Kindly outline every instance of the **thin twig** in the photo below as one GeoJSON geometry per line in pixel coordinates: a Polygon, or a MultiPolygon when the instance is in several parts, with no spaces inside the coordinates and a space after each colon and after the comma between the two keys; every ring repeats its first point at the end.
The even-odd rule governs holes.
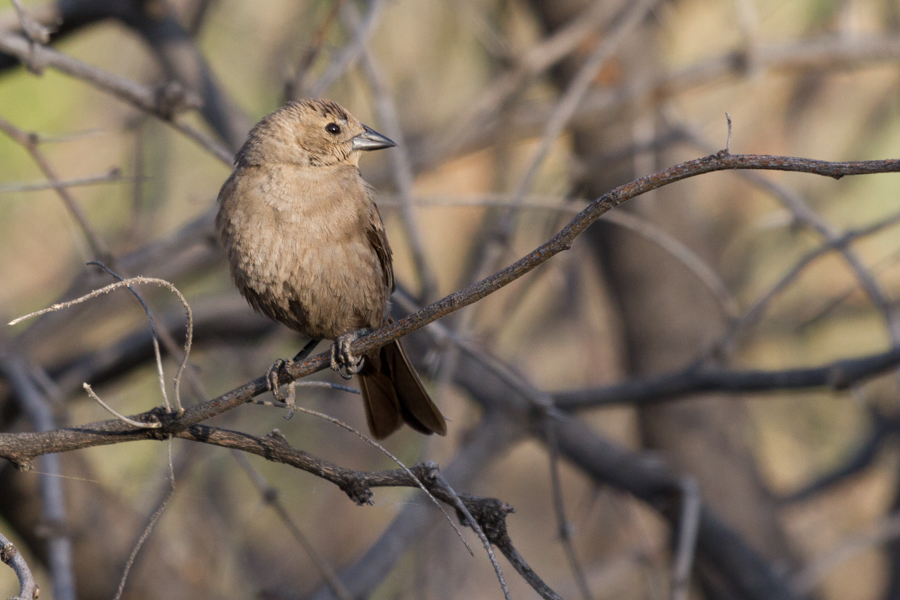
{"type": "MultiPolygon", "coordinates": [[[[421,298],[424,302],[434,298],[437,290],[437,280],[427,260],[419,222],[411,202],[413,191],[414,175],[396,105],[387,87],[383,70],[364,40],[362,54],[363,62],[375,100],[377,111],[386,135],[398,145],[389,154],[393,167],[394,181],[399,193],[401,222],[421,288],[421,298]]],[[[354,5],[347,3],[341,12],[356,36],[365,39],[363,25],[354,5]]]]}
{"type": "Polygon", "coordinates": [[[0,116],[0,130],[25,149],[31,156],[58,195],[81,229],[95,257],[100,260],[111,261],[112,256],[108,247],[99,234],[93,227],[78,202],[61,181],[55,169],[41,150],[30,134],[16,127],[0,116]]]}
{"type": "Polygon", "coordinates": [[[187,317],[187,322],[184,348],[184,357],[180,363],[174,379],[174,387],[175,405],[181,415],[180,386],[181,377],[186,367],[191,349],[193,333],[193,317],[191,309],[186,299],[174,285],[163,279],[142,277],[138,276],[123,280],[96,290],[73,300],[55,304],[49,307],[20,317],[10,321],[8,325],[14,325],[24,320],[73,306],[123,287],[131,288],[132,284],[154,284],[168,289],[176,295],[185,309],[187,317]]]}
{"type": "Polygon", "coordinates": [[[436,468],[430,471],[428,476],[435,481],[452,497],[454,506],[461,515],[463,515],[470,528],[476,533],[482,542],[491,562],[506,600],[511,600],[509,589],[499,564],[491,546],[491,543],[480,525],[461,499],[439,472],[436,468]]]}
{"type": "Polygon", "coordinates": [[[551,425],[551,419],[545,416],[543,423],[550,468],[552,499],[557,521],[558,534],[577,585],[584,600],[594,600],[582,566],[578,560],[572,540],[571,531],[571,526],[566,517],[559,470],[559,450],[554,429],[551,425]]]}
{"type": "Polygon", "coordinates": [[[350,43],[334,58],[321,76],[310,88],[309,93],[311,97],[319,97],[326,93],[333,83],[357,61],[363,53],[366,44],[377,26],[382,11],[386,0],[372,0],[369,4],[368,11],[362,25],[355,33],[350,43]]]}
{"type": "Polygon", "coordinates": [[[21,554],[7,538],[0,532],[0,561],[12,568],[16,575],[19,581],[20,591],[18,595],[9,600],[37,600],[39,595],[39,588],[30,569],[21,554]]]}
{"type": "Polygon", "coordinates": [[[37,182],[15,182],[0,184],[0,193],[28,192],[55,189],[58,187],[68,188],[92,185],[106,183],[129,182],[138,182],[147,181],[150,177],[125,176],[116,168],[105,174],[61,180],[54,182],[43,181],[37,182]]]}
{"type": "Polygon", "coordinates": [[[438,500],[431,494],[421,481],[416,478],[407,466],[381,445],[349,425],[335,418],[320,412],[301,407],[296,407],[296,410],[328,421],[352,433],[388,457],[395,463],[413,479],[421,490],[431,499],[448,521],[470,554],[474,557],[474,553],[459,530],[438,500]]]}
{"type": "Polygon", "coordinates": [[[106,410],[117,418],[130,425],[140,428],[154,429],[159,428],[162,426],[160,422],[142,422],[131,419],[119,413],[103,401],[93,390],[89,384],[85,382],[83,385],[83,389],[87,392],[90,397],[98,403],[106,410]]]}
{"type": "MultiPolygon", "coordinates": [[[[360,391],[359,389],[329,382],[319,381],[296,381],[292,383],[297,387],[315,387],[347,392],[359,395],[360,391]]],[[[279,408],[289,408],[288,403],[269,400],[262,400],[255,398],[249,401],[254,404],[279,408]]]]}
{"type": "MultiPolygon", "coordinates": [[[[840,232],[826,220],[813,210],[802,196],[758,173],[740,172],[739,175],[773,194],[791,213],[796,221],[812,229],[834,246],[854,272],[876,309],[881,313],[893,345],[900,345],[900,316],[887,299],[878,281],[870,272],[854,250],[846,245],[840,232]]],[[[717,351],[727,347],[737,330],[733,326],[715,347],[717,351]]],[[[694,143],[700,147],[704,147],[703,141],[693,135],[694,143]]],[[[900,384],[900,372],[896,376],[900,384]]]]}
{"type": "MultiPolygon", "coordinates": [[[[142,306],[148,319],[156,362],[157,374],[164,406],[168,413],[172,411],[166,390],[165,378],[157,331],[152,313],[150,308],[133,286],[128,285],[128,289],[142,306]]],[[[86,264],[97,266],[110,275],[121,282],[125,280],[101,262],[92,261],[86,264]]],[[[176,409],[180,412],[183,410],[180,403],[180,398],[176,396],[176,409]]],[[[94,398],[104,406],[105,406],[98,396],[94,398]]]]}
{"type": "Polygon", "coordinates": [[[278,490],[270,486],[263,476],[253,466],[244,453],[234,450],[231,453],[257,488],[264,503],[272,508],[287,527],[317,568],[328,586],[332,589],[336,596],[342,600],[353,600],[347,589],[342,583],[331,566],[302,531],[291,517],[284,505],[280,500],[278,490]]]}
{"type": "MultiPolygon", "coordinates": [[[[602,40],[584,62],[559,100],[545,126],[541,140],[526,174],[522,179],[513,197],[514,204],[521,202],[532,187],[539,169],[549,152],[552,145],[568,125],[600,71],[626,38],[658,2],[658,0],[641,0],[628,4],[620,19],[616,19],[602,40]]],[[[502,227],[504,232],[509,230],[512,212],[509,212],[502,227]]]]}
{"type": "Polygon", "coordinates": [[[170,485],[169,491],[161,503],[151,516],[144,530],[138,539],[127,562],[116,593],[113,600],[120,600],[122,596],[130,571],[134,563],[138,553],[152,532],[156,524],[162,515],[175,492],[175,477],[172,459],[172,439],[168,438],[168,469],[170,485]]]}

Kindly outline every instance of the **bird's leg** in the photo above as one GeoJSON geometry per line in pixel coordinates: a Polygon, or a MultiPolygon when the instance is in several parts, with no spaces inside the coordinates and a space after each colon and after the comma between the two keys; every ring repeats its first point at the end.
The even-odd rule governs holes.
{"type": "Polygon", "coordinates": [[[316,339],[311,339],[291,360],[294,362],[298,362],[306,359],[311,353],[316,346],[322,340],[316,339]]]}
{"type": "Polygon", "coordinates": [[[289,385],[288,396],[282,396],[279,390],[280,382],[279,374],[282,368],[292,368],[295,362],[299,362],[308,357],[320,340],[312,339],[291,359],[277,359],[267,370],[265,377],[268,389],[276,400],[283,402],[288,406],[289,412],[286,418],[290,418],[293,415],[294,409],[295,389],[293,380],[289,385]]]}
{"type": "Polygon", "coordinates": [[[331,349],[331,368],[336,371],[345,379],[349,379],[361,370],[364,364],[364,357],[357,357],[352,354],[351,349],[351,344],[358,339],[374,331],[368,328],[363,328],[343,334],[337,337],[331,349]]]}

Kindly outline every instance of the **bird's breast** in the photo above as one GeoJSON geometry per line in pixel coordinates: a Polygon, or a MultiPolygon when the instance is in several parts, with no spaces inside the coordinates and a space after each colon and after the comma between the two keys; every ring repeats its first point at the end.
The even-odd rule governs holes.
{"type": "Polygon", "coordinates": [[[380,326],[385,315],[388,295],[380,262],[366,234],[366,221],[371,200],[361,179],[356,186],[346,178],[297,173],[293,169],[262,169],[247,181],[238,181],[228,195],[223,187],[217,224],[228,255],[235,283],[254,308],[313,339],[332,338],[359,328],[380,326]]]}

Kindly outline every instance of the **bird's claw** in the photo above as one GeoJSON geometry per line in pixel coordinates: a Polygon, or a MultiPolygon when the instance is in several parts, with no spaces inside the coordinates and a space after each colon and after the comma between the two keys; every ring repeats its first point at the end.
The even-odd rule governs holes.
{"type": "Polygon", "coordinates": [[[277,359],[273,364],[269,366],[266,372],[265,377],[268,392],[271,392],[274,398],[279,401],[283,400],[279,389],[280,385],[279,372],[285,366],[286,361],[282,359],[277,359]]]}
{"type": "Polygon", "coordinates": [[[286,396],[281,393],[280,388],[280,379],[279,374],[283,367],[289,369],[293,367],[294,363],[293,359],[277,359],[267,370],[265,376],[268,391],[270,391],[275,399],[286,404],[289,412],[286,418],[292,418],[295,408],[295,381],[289,383],[288,393],[286,396]]]}
{"type": "Polygon", "coordinates": [[[359,373],[364,365],[365,357],[358,357],[353,354],[351,350],[351,345],[360,336],[359,332],[353,332],[339,336],[336,340],[331,349],[331,368],[339,373],[342,378],[347,380],[351,379],[353,375],[359,373]]]}

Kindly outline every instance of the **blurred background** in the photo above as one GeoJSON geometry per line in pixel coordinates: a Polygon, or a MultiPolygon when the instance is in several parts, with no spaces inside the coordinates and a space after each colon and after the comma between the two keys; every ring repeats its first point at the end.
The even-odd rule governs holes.
{"type": "MultiPolygon", "coordinates": [[[[399,149],[363,157],[362,175],[375,186],[394,250],[398,317],[483,278],[544,243],[588,203],[620,184],[726,147],[733,153],[779,154],[837,161],[900,157],[900,3],[893,0],[672,0],[668,1],[504,0],[409,1],[61,0],[0,6],[0,154],[0,318],[4,322],[115,281],[88,261],[100,260],[119,275],[163,277],[178,286],[194,310],[195,342],[182,395],[187,405],[214,397],[263,374],[275,358],[294,355],[305,341],[253,314],[233,287],[210,225],[218,190],[231,171],[228,161],[254,122],[290,100],[314,94],[337,100],[363,122],[399,142],[399,149]],[[51,25],[50,48],[131,83],[148,99],[144,109],[52,64],[21,64],[6,45],[21,37],[21,21],[51,25]]],[[[655,402],[617,401],[613,384],[689,369],[785,370],[884,352],[900,341],[897,176],[888,174],[832,179],[797,173],[733,171],[704,175],[648,193],[607,214],[566,251],[518,281],[403,342],[451,426],[447,438],[428,438],[405,429],[384,443],[405,464],[436,460],[458,491],[496,498],[517,509],[507,520],[512,543],[543,580],[563,598],[660,599],[686,592],[672,584],[681,505],[669,487],[629,479],[664,475],[666,482],[694,481],[732,546],[719,546],[702,523],[688,593],[698,598],[900,599],[900,480],[898,376],[888,365],[847,389],[656,394],[655,402]],[[559,416],[536,415],[535,399],[560,400],[559,416]],[[578,438],[552,432],[554,419],[580,429],[578,438]],[[749,552],[728,568],[729,547],[749,552]]],[[[502,592],[477,537],[465,530],[474,558],[421,491],[377,488],[373,506],[357,507],[339,488],[308,473],[216,447],[176,440],[172,447],[177,490],[133,565],[124,598],[330,598],[323,572],[339,571],[349,598],[498,598],[502,592]],[[282,504],[273,507],[255,484],[274,487],[282,504]]],[[[169,489],[166,445],[150,441],[93,448],[59,456],[61,478],[41,461],[31,473],[0,463],[0,530],[26,555],[46,597],[113,598],[131,551],[169,489]],[[48,540],[71,545],[73,595],[61,590],[48,540]],[[50,484],[62,492],[64,513],[49,514],[43,495],[50,484]]],[[[110,418],[81,388],[84,382],[124,415],[161,405],[146,316],[134,298],[121,290],[77,307],[0,329],[0,429],[8,433],[76,425],[110,418]]],[[[308,415],[248,404],[210,424],[262,436],[277,428],[296,447],[349,469],[392,469],[395,463],[350,433],[308,415]]],[[[301,386],[297,403],[365,429],[358,395],[301,386]]],[[[170,291],[143,285],[140,293],[180,348],[185,311],[170,291]]],[[[514,599],[538,596],[500,557],[514,599]]],[[[1,569],[0,596],[19,593],[14,573],[1,569]]],[[[180,358],[164,354],[168,387],[180,358]]],[[[328,370],[310,379],[344,383],[328,370]]]]}

